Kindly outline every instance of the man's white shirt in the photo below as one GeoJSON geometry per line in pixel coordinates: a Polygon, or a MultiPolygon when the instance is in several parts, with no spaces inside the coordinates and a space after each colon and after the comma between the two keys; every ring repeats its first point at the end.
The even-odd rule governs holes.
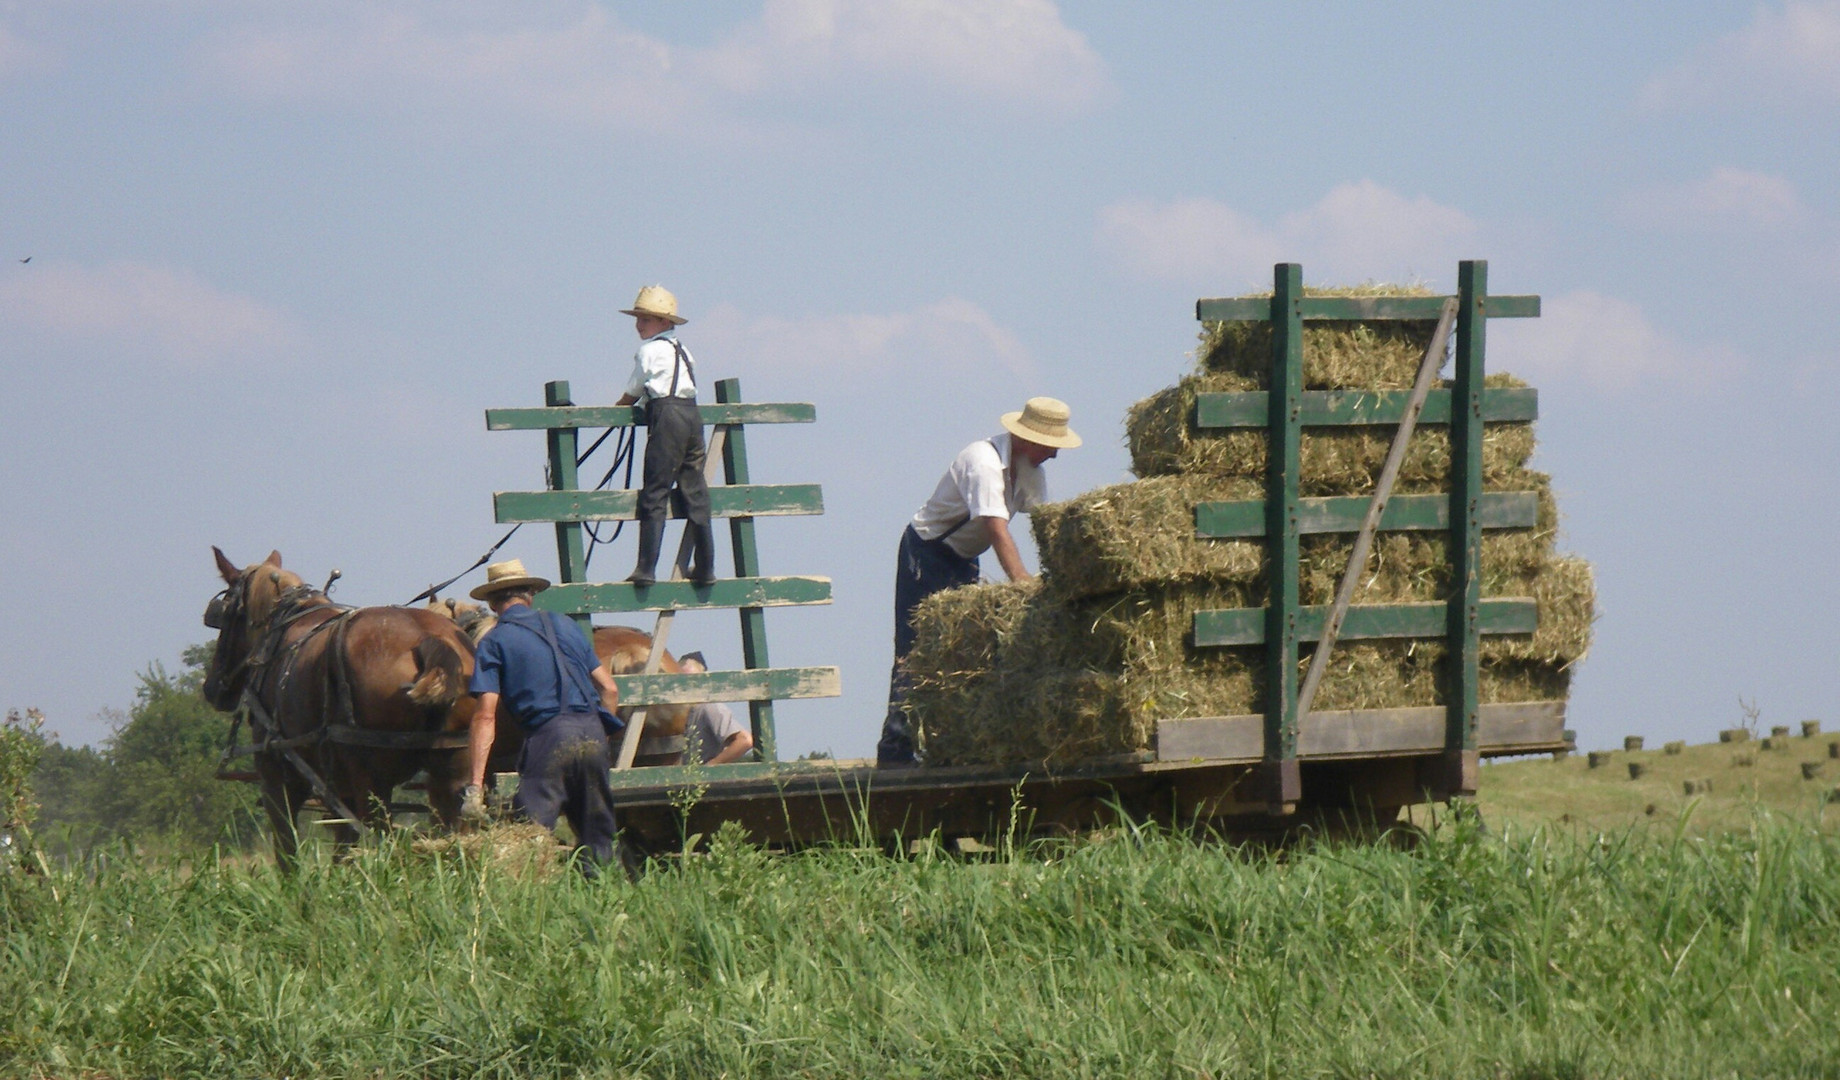
{"type": "Polygon", "coordinates": [[[963,558],[975,558],[991,547],[992,539],[985,517],[998,517],[1008,520],[1046,501],[1047,491],[1045,472],[1025,458],[1018,459],[1013,480],[1008,469],[1012,458],[1011,435],[1005,432],[969,445],[956,456],[931,497],[913,518],[913,526],[922,540],[934,540],[962,521],[966,523],[945,539],[946,545],[963,558]]]}
{"type": "Polygon", "coordinates": [[[624,392],[640,400],[670,397],[673,371],[677,369],[677,397],[696,398],[697,390],[689,366],[678,362],[674,334],[668,331],[642,342],[635,355],[633,370],[624,392]]]}

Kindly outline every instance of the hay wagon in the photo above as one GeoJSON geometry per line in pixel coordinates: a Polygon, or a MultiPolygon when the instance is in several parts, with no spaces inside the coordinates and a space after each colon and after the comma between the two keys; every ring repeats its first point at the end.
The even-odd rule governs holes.
{"type": "Polygon", "coordinates": [[[549,490],[495,494],[498,521],[554,523],[561,579],[537,603],[588,624],[594,612],[655,612],[661,648],[675,610],[731,607],[739,616],[744,667],[736,671],[618,676],[623,702],[637,706],[716,700],[748,703],[758,762],[626,768],[636,755],[672,748],[624,746],[612,783],[624,826],[653,848],[675,848],[685,836],[737,820],[759,840],[792,844],[838,838],[986,837],[1015,829],[1035,832],[1086,829],[1128,816],[1174,823],[1204,822],[1241,835],[1282,832],[1307,824],[1391,817],[1404,805],[1474,794],[1480,758],[1564,751],[1564,700],[1481,702],[1477,651],[1484,635],[1531,634],[1540,615],[1529,596],[1483,597],[1479,567],[1483,530],[1532,528],[1541,508],[1534,494],[1483,491],[1484,424],[1532,421],[1538,414],[1534,389],[1484,387],[1485,328],[1488,318],[1538,316],[1538,296],[1489,296],[1484,262],[1463,262],[1456,296],[1306,296],[1298,265],[1277,266],[1272,296],[1198,301],[1198,320],[1269,323],[1271,348],[1268,390],[1199,394],[1187,420],[1197,430],[1262,430],[1267,447],[1262,499],[1198,502],[1192,512],[1198,538],[1255,537],[1263,543],[1264,606],[1195,612],[1188,645],[1263,648],[1265,706],[1259,713],[1157,718],[1149,745],[1075,761],[982,763],[886,770],[864,761],[778,761],[773,701],[839,694],[837,668],[772,668],[768,661],[765,608],[830,602],[828,578],[761,576],[756,518],[823,512],[817,485],[752,483],[743,432],[749,424],[814,422],[811,405],[744,403],[736,380],[723,381],[702,416],[711,428],[712,511],[728,520],[738,576],[703,588],[676,580],[647,588],[584,580],[583,527],[635,517],[635,492],[578,490],[577,432],[636,423],[631,408],[573,406],[566,383],[549,383],[543,408],[489,410],[490,430],[543,430],[549,443],[549,490]],[[1432,603],[1304,605],[1298,597],[1299,538],[1322,533],[1352,534],[1361,544],[1390,530],[1442,533],[1450,553],[1448,599],[1432,603]],[[1393,496],[1385,473],[1373,495],[1301,498],[1299,446],[1307,428],[1399,429],[1401,447],[1415,423],[1447,430],[1451,449],[1446,492],[1393,496]],[[1439,326],[1436,363],[1454,335],[1455,372],[1449,387],[1433,389],[1422,376],[1412,390],[1304,390],[1304,327],[1313,322],[1382,324],[1402,320],[1439,326]],[[1437,705],[1321,711],[1310,706],[1320,672],[1299,670],[1310,651],[1328,656],[1336,641],[1438,641],[1448,657],[1437,705]]]}

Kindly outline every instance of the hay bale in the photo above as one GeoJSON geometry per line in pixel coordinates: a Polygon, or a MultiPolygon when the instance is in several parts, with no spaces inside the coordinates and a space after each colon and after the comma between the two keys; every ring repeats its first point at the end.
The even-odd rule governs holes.
{"type": "MultiPolygon", "coordinates": [[[[1262,484],[1247,479],[1223,480],[1201,476],[1165,476],[1103,488],[1031,511],[1031,525],[1046,578],[1053,589],[1072,598],[1103,596],[1134,589],[1202,581],[1230,582],[1250,588],[1248,606],[1262,605],[1265,540],[1200,538],[1195,534],[1195,506],[1202,502],[1262,498],[1262,484]]],[[[1449,581],[1446,535],[1438,532],[1378,532],[1368,567],[1374,576],[1355,602],[1442,598],[1449,581]],[[1411,577],[1417,587],[1402,590],[1393,579],[1411,577]]],[[[1538,492],[1541,509],[1535,528],[1484,531],[1482,573],[1485,594],[1522,596],[1549,558],[1559,521],[1548,475],[1523,469],[1517,490],[1538,492]]],[[[1300,538],[1303,603],[1329,603],[1352,549],[1354,534],[1318,534],[1300,538]]]]}
{"type": "Polygon", "coordinates": [[[462,858],[477,865],[485,865],[492,872],[520,879],[548,880],[565,870],[568,851],[559,845],[553,832],[543,826],[527,822],[496,822],[483,828],[462,832],[415,839],[409,849],[417,856],[436,859],[462,858]]]}
{"type": "MultiPolygon", "coordinates": [[[[951,589],[928,599],[915,611],[916,645],[907,662],[912,685],[907,703],[930,762],[939,765],[1054,760],[1147,749],[1159,719],[1255,713],[1263,709],[1265,682],[1262,647],[1194,648],[1190,642],[1195,611],[1246,605],[1257,586],[1216,582],[1127,593],[1096,602],[1072,600],[1036,581],[951,589]]],[[[1551,559],[1534,579],[1532,592],[1540,607],[1541,629],[1533,635],[1484,637],[1481,651],[1480,692],[1483,703],[1563,699],[1569,691],[1570,669],[1588,650],[1592,607],[1590,569],[1577,559],[1551,559]]],[[[1318,693],[1317,708],[1328,710],[1443,704],[1446,649],[1440,640],[1349,641],[1339,646],[1318,693]]],[[[1422,575],[1377,575],[1382,594],[1368,601],[1421,599],[1422,575]]]]}
{"type": "MultiPolygon", "coordinates": [[[[1303,326],[1304,382],[1306,389],[1380,388],[1410,388],[1435,331],[1435,321],[1334,322],[1312,321],[1303,326]]],[[[1196,357],[1199,370],[1238,376],[1244,383],[1236,389],[1267,389],[1273,336],[1270,322],[1205,322],[1200,329],[1196,357]]],[[[1339,287],[1306,287],[1305,296],[1430,296],[1434,292],[1422,284],[1369,283],[1339,287]]],[[[1269,292],[1246,295],[1269,297],[1269,292]]]]}
{"type": "MultiPolygon", "coordinates": [[[[1125,422],[1134,473],[1141,478],[1174,474],[1262,478],[1266,469],[1266,432],[1262,429],[1195,429],[1192,424],[1197,393],[1247,389],[1243,377],[1211,373],[1185,377],[1176,385],[1130,406],[1125,422]]],[[[1373,490],[1396,431],[1391,425],[1305,428],[1299,445],[1300,491],[1304,496],[1357,494],[1373,490]]],[[[1524,469],[1536,446],[1531,423],[1499,422],[1485,425],[1483,444],[1483,482],[1486,490],[1516,490],[1516,474],[1524,469]]],[[[1395,489],[1401,493],[1428,492],[1444,489],[1452,463],[1446,426],[1426,424],[1416,428],[1400,470],[1395,489]]],[[[1486,375],[1485,384],[1492,387],[1519,387],[1527,384],[1506,373],[1486,375]]]]}
{"type": "MultiPolygon", "coordinates": [[[[1126,425],[1138,482],[1110,487],[1031,512],[1044,573],[1041,581],[953,589],[928,599],[914,613],[917,644],[907,660],[910,712],[929,761],[939,765],[1031,761],[1059,762],[1149,748],[1158,719],[1259,713],[1266,697],[1262,648],[1195,649],[1190,631],[1196,610],[1265,605],[1264,541],[1197,538],[1193,508],[1200,502],[1262,499],[1267,452],[1264,430],[1198,431],[1191,426],[1197,393],[1265,390],[1269,372],[1271,327],[1257,322],[1205,325],[1195,367],[1178,385],[1131,407],[1126,425]]],[[[1538,491],[1542,510],[1535,528],[1484,532],[1479,573],[1485,597],[1531,596],[1539,606],[1540,628],[1532,635],[1484,637],[1481,651],[1481,698],[1488,703],[1564,699],[1572,667],[1589,649],[1595,588],[1587,563],[1553,554],[1558,514],[1546,475],[1525,468],[1535,444],[1530,423],[1496,423],[1484,429],[1484,488],[1491,491],[1538,491]]],[[[1324,710],[1442,704],[1447,678],[1444,642],[1434,639],[1348,642],[1338,646],[1315,703],[1324,710]]],[[[1309,323],[1304,330],[1304,381],[1307,389],[1403,389],[1412,385],[1434,328],[1431,323],[1309,323]]],[[[1446,533],[1380,533],[1355,603],[1441,602],[1451,589],[1446,533]]],[[[1395,433],[1383,426],[1307,429],[1301,441],[1301,494],[1307,497],[1371,493],[1395,433]]],[[[1307,536],[1300,543],[1300,600],[1307,605],[1330,603],[1354,539],[1347,534],[1307,536]]],[[[1448,485],[1451,456],[1447,428],[1430,424],[1415,433],[1395,490],[1403,494],[1440,492],[1448,485]]],[[[1373,285],[1311,292],[1347,295],[1428,294],[1425,289],[1373,285]]],[[[1510,375],[1494,374],[1490,387],[1524,386],[1510,375]]]]}

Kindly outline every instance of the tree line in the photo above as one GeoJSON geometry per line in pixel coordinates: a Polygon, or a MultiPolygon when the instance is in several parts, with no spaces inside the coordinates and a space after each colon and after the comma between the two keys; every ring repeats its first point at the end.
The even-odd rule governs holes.
{"type": "Polygon", "coordinates": [[[207,703],[199,691],[212,646],[186,648],[178,673],[155,661],[140,673],[133,703],[99,747],[67,746],[45,728],[35,712],[10,712],[0,734],[0,827],[13,835],[15,848],[29,841],[48,854],[77,854],[102,845],[125,841],[144,849],[181,851],[205,849],[217,843],[240,848],[254,841],[257,831],[255,786],[218,780],[214,775],[229,733],[228,719],[207,703]]]}

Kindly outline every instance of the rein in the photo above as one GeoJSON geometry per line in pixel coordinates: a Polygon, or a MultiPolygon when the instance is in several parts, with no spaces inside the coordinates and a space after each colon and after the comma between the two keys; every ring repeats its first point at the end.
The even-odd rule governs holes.
{"type": "MultiPolygon", "coordinates": [[[[635,463],[636,429],[609,427],[575,461],[578,468],[617,430],[613,460],[608,470],[593,489],[597,491],[606,489],[623,463],[626,468],[622,486],[631,488],[635,463]]],[[[458,573],[437,584],[433,584],[407,601],[403,606],[409,606],[438,597],[440,592],[488,562],[522,526],[520,522],[506,533],[474,562],[458,573]]],[[[584,569],[590,564],[596,547],[611,543],[621,535],[625,521],[614,523],[612,532],[604,538],[599,533],[605,523],[582,523],[588,540],[584,554],[584,569]]],[[[553,487],[553,480],[546,465],[545,487],[553,487]]]]}

